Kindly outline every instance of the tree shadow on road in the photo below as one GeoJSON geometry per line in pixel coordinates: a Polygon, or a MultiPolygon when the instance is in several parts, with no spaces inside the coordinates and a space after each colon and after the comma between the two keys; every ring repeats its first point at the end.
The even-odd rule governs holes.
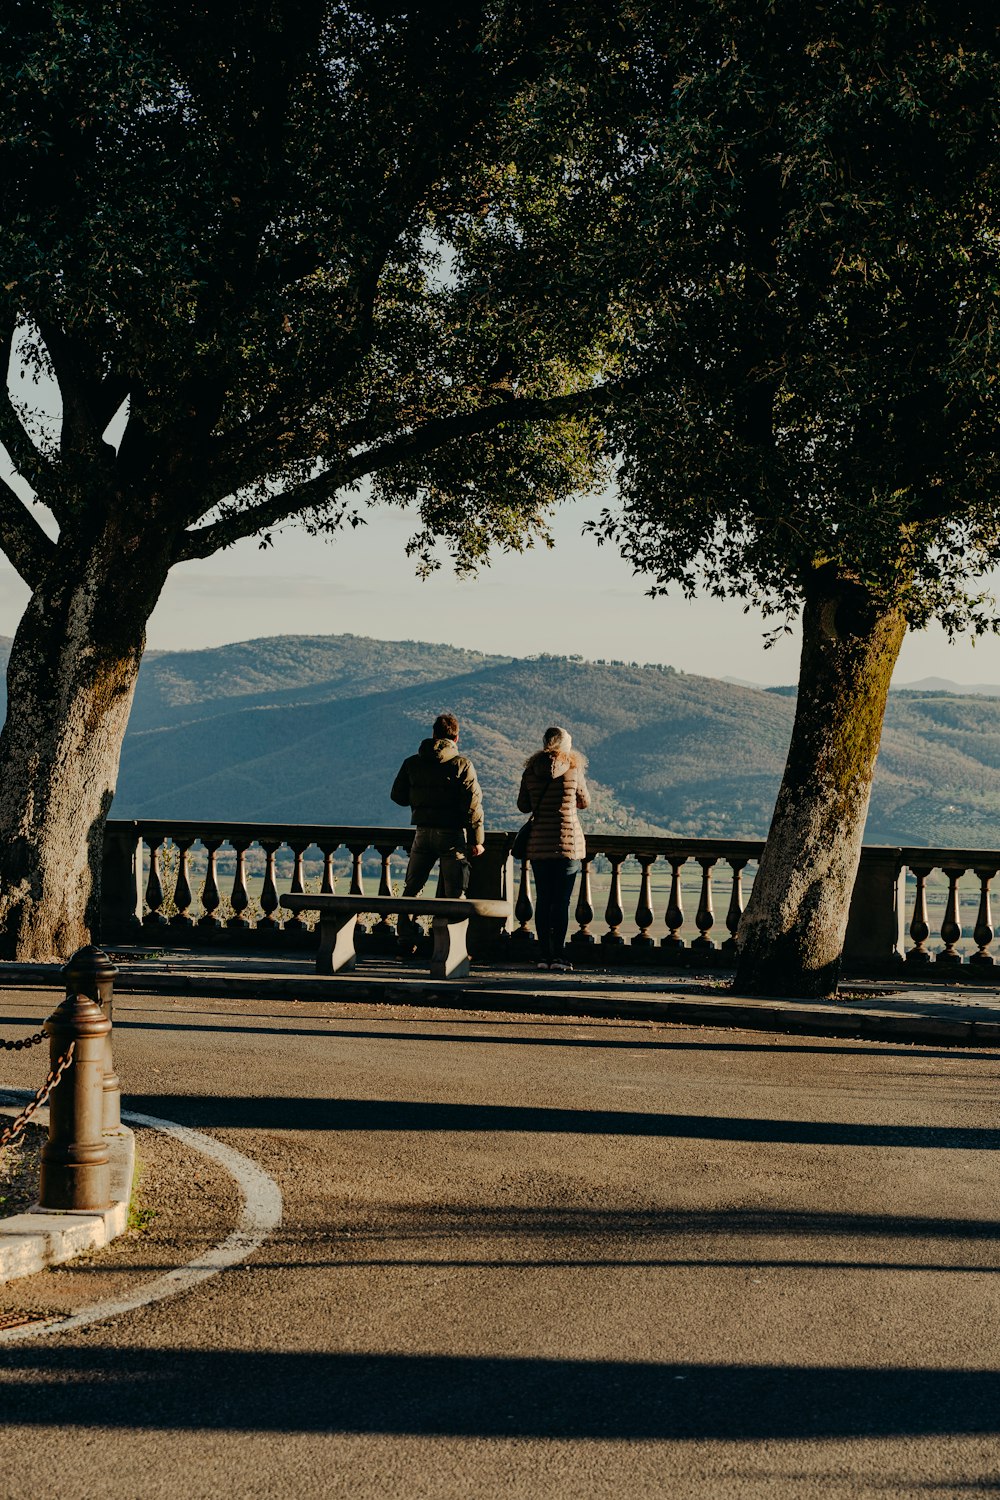
{"type": "MultiPolygon", "coordinates": [[[[235,1019],[226,1025],[212,1012],[201,1013],[211,1018],[204,1024],[174,1020],[145,1021],[129,1018],[120,1009],[116,1016],[116,1030],[175,1031],[322,1038],[355,1041],[422,1043],[631,1051],[700,1052],[708,1055],[733,1053],[798,1054],[827,1056],[874,1057],[884,1061],[941,1060],[1000,1064],[1000,1050],[978,1051],[963,1047],[921,1048],[910,1044],[886,1042],[874,1046],[846,1041],[839,1043],[749,1042],[717,1041],[712,1037],[694,1041],[645,1038],[638,1030],[629,1038],[603,1036],[600,1027],[584,1018],[564,1024],[578,1030],[591,1025],[595,1034],[587,1036],[550,1036],[505,1034],[499,1027],[522,1030],[532,1025],[549,1027],[559,1024],[557,1020],[540,1022],[484,1022],[477,1017],[476,1026],[496,1025],[496,1034],[426,1030],[431,1023],[414,1020],[412,1030],[363,1029],[329,1025],[307,1028],[298,1024],[299,1013],[289,1011],[291,1025],[267,1026],[235,1019]]],[[[37,1016],[25,1016],[24,1024],[37,1025],[37,1016]]]]}
{"type": "Polygon", "coordinates": [[[1000,1370],[754,1366],[405,1354],[163,1349],[51,1346],[5,1350],[6,1373],[0,1380],[6,1424],[101,1428],[330,1432],[579,1440],[709,1440],[750,1441],[993,1434],[1000,1432],[1000,1370]]]}
{"type": "Polygon", "coordinates": [[[310,1096],[207,1096],[203,1095],[129,1095],[126,1108],[205,1129],[320,1131],[543,1133],[594,1136],[664,1138],[813,1146],[992,1151],[1000,1149],[1000,1128],[909,1125],[890,1123],[767,1119],[647,1112],[433,1101],[333,1098],[310,1096]]]}
{"type": "MultiPolygon", "coordinates": [[[[243,1274],[279,1271],[441,1270],[510,1271],[681,1269],[712,1273],[722,1270],[832,1271],[884,1275],[941,1273],[991,1276],[1000,1273],[1000,1264],[984,1262],[983,1246],[1000,1242],[1000,1221],[772,1208],[746,1209],[622,1208],[568,1207],[440,1201],[430,1205],[401,1202],[350,1206],[320,1231],[284,1224],[270,1239],[268,1252],[259,1252],[243,1267],[243,1274]]],[[[74,1266],[76,1275],[101,1274],[101,1264],[74,1266]]],[[[133,1271],[162,1269],[132,1264],[133,1271]]]]}

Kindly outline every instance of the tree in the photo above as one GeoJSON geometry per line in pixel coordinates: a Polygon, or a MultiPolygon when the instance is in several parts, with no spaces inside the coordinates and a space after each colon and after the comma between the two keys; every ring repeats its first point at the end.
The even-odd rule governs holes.
{"type": "Polygon", "coordinates": [[[0,544],[32,592],[9,659],[9,711],[0,742],[0,952],[28,959],[64,954],[84,939],[96,909],[102,837],[149,616],[173,563],[202,556],[297,517],[319,534],[360,521],[352,491],[368,476],[380,498],[419,508],[415,549],[429,569],[438,538],[466,568],[495,546],[518,547],[541,531],[549,504],[600,474],[600,341],[592,330],[572,347],[536,328],[528,350],[514,345],[488,289],[446,254],[450,225],[488,213],[524,91],[581,55],[586,7],[544,3],[419,6],[310,0],[168,5],[11,0],[0,23],[0,333],[4,369],[26,363],[58,384],[62,413],[54,439],[35,425],[8,385],[0,390],[0,439],[24,485],[0,483],[0,544]],[[109,424],[128,416],[119,443],[109,441],[109,424]]]}
{"type": "MultiPolygon", "coordinates": [[[[550,195],[574,191],[578,210],[555,219],[534,246],[538,266],[563,268],[563,300],[588,312],[606,295],[616,310],[608,368],[635,384],[603,419],[618,462],[619,499],[597,527],[661,593],[674,588],[740,597],[788,621],[801,610],[802,656],[794,731],[766,848],[740,932],[738,987],[759,993],[828,994],[835,987],[890,679],[905,632],[937,618],[949,629],[995,629],[990,600],[976,594],[974,579],[1000,559],[996,402],[1000,230],[997,193],[1000,60],[995,19],[985,8],[944,2],[683,0],[678,5],[629,4],[599,115],[581,148],[564,90],[551,90],[536,111],[540,135],[561,127],[579,145],[549,182],[550,195]]],[[[499,280],[510,274],[501,237],[486,224],[476,250],[499,280]]]]}
{"type": "Polygon", "coordinates": [[[713,594],[732,593],[789,616],[801,608],[802,653],[795,726],[765,852],[741,928],[737,986],[760,993],[829,994],[835,987],[890,680],[905,632],[937,617],[951,630],[994,628],[988,604],[969,583],[1000,559],[995,396],[1000,285],[997,162],[1000,61],[995,20],[978,8],[935,3],[805,4],[798,0],[758,7],[700,0],[642,20],[652,45],[642,86],[648,97],[649,148],[634,172],[620,215],[633,233],[637,318],[625,365],[671,362],[679,377],[622,410],[610,427],[621,457],[622,512],[604,526],[657,591],[702,580],[713,594]]]}

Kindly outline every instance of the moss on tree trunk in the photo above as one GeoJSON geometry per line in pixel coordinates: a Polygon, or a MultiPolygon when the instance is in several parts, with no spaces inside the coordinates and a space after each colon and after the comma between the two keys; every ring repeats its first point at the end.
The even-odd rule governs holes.
{"type": "Polygon", "coordinates": [[[105,537],[84,547],[62,539],[54,562],[34,592],[15,635],[8,670],[8,710],[0,741],[0,957],[25,961],[63,959],[88,939],[98,913],[104,826],[114,792],[121,749],[145,639],[145,622],[165,575],[156,565],[124,569],[116,539],[105,537]]]}
{"type": "Polygon", "coordinates": [[[858,866],[890,681],[906,630],[903,612],[876,600],[866,588],[827,569],[818,569],[807,595],[802,619],[803,639],[797,707],[788,757],[762,860],[740,928],[736,988],[747,993],[823,997],[836,990],[851,897],[858,866]]]}

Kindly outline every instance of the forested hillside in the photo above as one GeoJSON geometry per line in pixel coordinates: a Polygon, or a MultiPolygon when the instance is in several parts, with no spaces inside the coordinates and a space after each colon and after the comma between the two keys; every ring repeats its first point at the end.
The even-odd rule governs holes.
{"type": "MultiPolygon", "coordinates": [[[[516,826],[515,798],[522,763],[549,722],[567,725],[589,757],[594,796],[590,827],[749,837],[766,833],[795,709],[791,692],[750,688],[662,668],[547,657],[517,660],[420,642],[386,642],[348,636],[268,638],[210,650],[150,653],[142,666],[113,815],[200,817],[394,824],[404,817],[387,796],[400,760],[416,746],[440,708],[456,711],[463,724],[462,746],[478,764],[491,826],[516,826]]],[[[1000,845],[1000,698],[913,689],[891,694],[867,835],[869,842],[1000,845]]]]}

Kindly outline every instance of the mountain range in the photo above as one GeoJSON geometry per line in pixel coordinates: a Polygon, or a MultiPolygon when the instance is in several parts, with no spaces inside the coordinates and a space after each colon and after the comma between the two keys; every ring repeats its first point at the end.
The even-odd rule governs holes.
{"type": "MultiPolygon", "coordinates": [[[[146,653],[123,751],[113,816],[198,818],[398,825],[406,816],[387,797],[394,773],[443,708],[456,712],[462,724],[462,749],[473,757],[482,781],[489,827],[514,827],[522,820],[515,804],[521,767],[548,724],[563,724],[589,758],[593,803],[587,822],[594,830],[738,837],[765,835],[783,766],[794,712],[794,690],[755,688],[655,666],[548,656],[518,659],[415,641],[391,642],[343,635],[270,637],[206,650],[146,653]]],[[[868,842],[992,847],[1000,843],[1000,698],[919,684],[891,694],[866,835],[868,842]]]]}

